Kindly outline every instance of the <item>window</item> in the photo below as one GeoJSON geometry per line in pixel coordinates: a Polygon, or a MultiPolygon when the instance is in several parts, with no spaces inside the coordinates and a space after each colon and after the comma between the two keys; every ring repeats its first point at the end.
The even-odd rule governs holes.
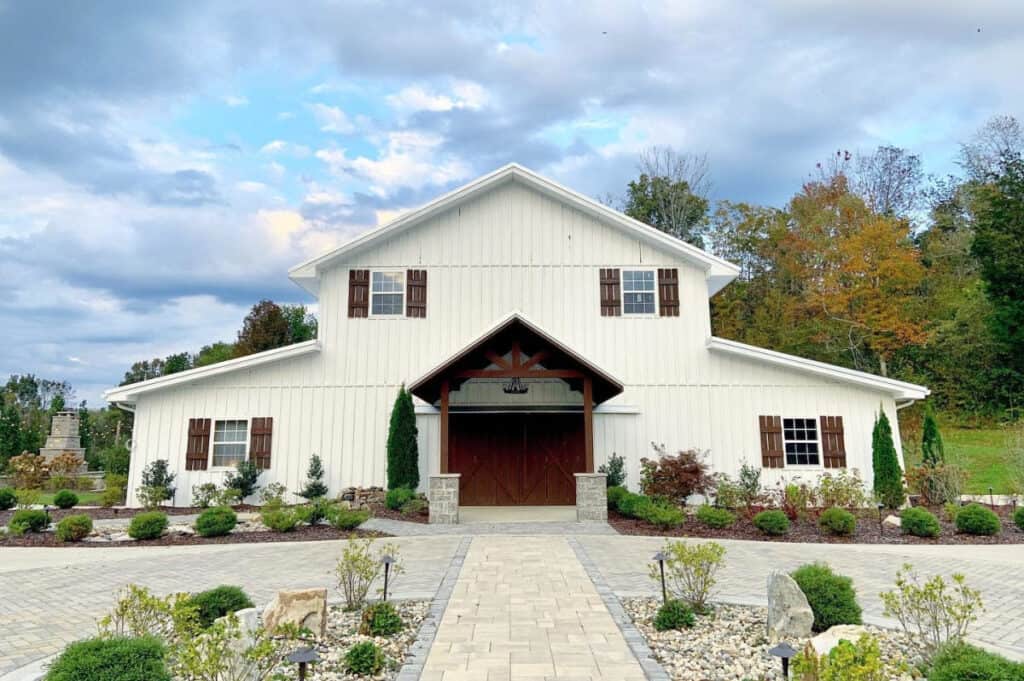
{"type": "Polygon", "coordinates": [[[371,277],[371,307],[370,312],[371,316],[404,316],[404,309],[405,284],[403,272],[391,272],[373,271],[371,277]]]}
{"type": "Polygon", "coordinates": [[[783,418],[783,433],[786,461],[787,466],[796,466],[805,465],[814,466],[819,465],[819,445],[816,418],[783,418]]]}
{"type": "Polygon", "coordinates": [[[627,315],[634,314],[656,314],[655,274],[653,270],[622,270],[622,294],[623,314],[627,315]]]}
{"type": "Polygon", "coordinates": [[[213,457],[212,466],[217,467],[234,467],[238,462],[246,460],[248,441],[247,420],[219,420],[215,422],[213,445],[213,457]]]}

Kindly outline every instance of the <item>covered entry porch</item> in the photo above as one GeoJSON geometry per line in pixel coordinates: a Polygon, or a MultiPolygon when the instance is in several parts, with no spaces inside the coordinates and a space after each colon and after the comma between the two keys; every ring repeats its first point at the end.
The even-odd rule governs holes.
{"type": "Polygon", "coordinates": [[[458,494],[460,506],[572,506],[576,504],[576,474],[594,472],[593,408],[623,391],[621,383],[522,316],[513,314],[409,386],[411,393],[437,408],[439,416],[438,468],[442,475],[458,474],[458,494]]]}

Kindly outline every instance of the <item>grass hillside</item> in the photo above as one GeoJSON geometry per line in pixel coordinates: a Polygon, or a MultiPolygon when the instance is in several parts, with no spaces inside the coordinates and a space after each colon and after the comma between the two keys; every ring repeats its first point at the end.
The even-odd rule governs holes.
{"type": "MultiPolygon", "coordinates": [[[[988,493],[990,485],[997,494],[1011,492],[1011,469],[1014,458],[1024,458],[1024,423],[1013,426],[1002,426],[979,428],[966,428],[940,424],[948,461],[956,464],[968,471],[970,475],[965,492],[979,494],[988,493]]],[[[919,447],[904,442],[908,465],[919,463],[919,447]]]]}

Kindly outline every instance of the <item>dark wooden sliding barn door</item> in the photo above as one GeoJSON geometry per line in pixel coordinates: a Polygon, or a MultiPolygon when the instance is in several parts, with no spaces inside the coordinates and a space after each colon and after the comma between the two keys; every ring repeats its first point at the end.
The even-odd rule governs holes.
{"type": "Polygon", "coordinates": [[[575,472],[585,472],[586,463],[582,413],[567,414],[451,414],[449,439],[449,471],[460,474],[460,505],[575,505],[575,472]]]}

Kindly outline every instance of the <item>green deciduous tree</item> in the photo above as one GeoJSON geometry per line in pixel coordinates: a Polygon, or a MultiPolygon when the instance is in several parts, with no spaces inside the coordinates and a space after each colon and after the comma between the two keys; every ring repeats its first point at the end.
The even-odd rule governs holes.
{"type": "Polygon", "coordinates": [[[306,305],[285,305],[281,306],[282,313],[288,323],[290,343],[297,343],[315,339],[318,331],[318,323],[316,317],[307,311],[306,305]]]}
{"type": "Polygon", "coordinates": [[[395,401],[391,416],[387,446],[388,464],[387,473],[389,489],[404,487],[415,490],[419,483],[419,470],[416,420],[412,396],[403,385],[395,401]]]}
{"type": "Polygon", "coordinates": [[[876,498],[889,509],[899,508],[905,502],[905,495],[902,478],[902,472],[900,467],[889,420],[884,410],[880,410],[876,419],[872,437],[872,456],[874,480],[873,488],[876,498]]]}
{"type": "Polygon", "coordinates": [[[223,342],[216,342],[209,345],[203,346],[193,359],[193,363],[194,367],[201,367],[217,363],[234,358],[234,344],[223,342]]]}

